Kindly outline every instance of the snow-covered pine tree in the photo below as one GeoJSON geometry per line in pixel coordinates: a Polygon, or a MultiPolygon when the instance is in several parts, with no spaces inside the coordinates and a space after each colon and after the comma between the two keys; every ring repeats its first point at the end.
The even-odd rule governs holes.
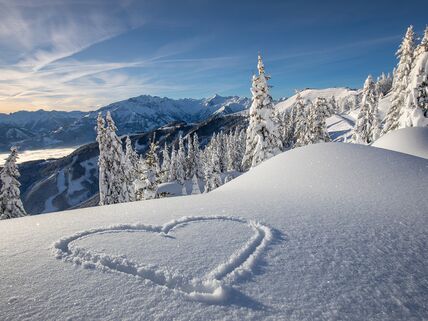
{"type": "Polygon", "coordinates": [[[325,111],[323,101],[318,99],[315,101],[315,105],[310,105],[309,113],[308,118],[308,127],[306,141],[307,144],[313,144],[331,141],[327,131],[326,124],[325,111]]]}
{"type": "Polygon", "coordinates": [[[415,45],[414,42],[415,35],[413,30],[413,26],[409,26],[405,36],[396,54],[399,61],[394,71],[391,93],[391,106],[387,113],[385,120],[384,127],[381,134],[385,134],[388,132],[399,128],[400,123],[399,119],[402,114],[402,110],[408,95],[407,89],[409,82],[409,76],[412,68],[415,45]]]}
{"type": "Polygon", "coordinates": [[[131,201],[128,188],[126,182],[124,155],[120,138],[116,134],[117,129],[109,111],[106,113],[106,147],[105,151],[107,154],[106,158],[107,162],[106,172],[107,176],[107,190],[103,204],[113,204],[131,201]]]}
{"type": "Polygon", "coordinates": [[[177,180],[177,155],[174,144],[173,146],[172,144],[172,148],[170,161],[169,180],[171,182],[177,180]]]}
{"type": "Polygon", "coordinates": [[[192,178],[192,191],[191,193],[192,195],[201,194],[200,188],[199,185],[198,179],[195,173],[192,178]]]}
{"type": "Polygon", "coordinates": [[[383,96],[385,95],[391,90],[392,86],[392,78],[390,74],[385,75],[385,73],[382,73],[377,79],[376,85],[379,90],[380,94],[383,96]]]}
{"type": "Polygon", "coordinates": [[[146,173],[146,164],[145,160],[141,154],[137,162],[135,178],[134,183],[135,197],[137,201],[140,201],[146,199],[144,198],[144,194],[146,187],[147,180],[146,173]]]}
{"type": "Polygon", "coordinates": [[[98,143],[99,151],[99,158],[98,162],[99,168],[99,205],[104,205],[108,204],[106,199],[108,191],[109,182],[108,177],[109,176],[108,171],[108,166],[109,162],[108,158],[109,156],[107,148],[107,140],[105,124],[104,118],[102,116],[101,112],[99,112],[97,120],[97,137],[96,139],[98,143]]]}
{"type": "Polygon", "coordinates": [[[221,173],[220,164],[217,146],[214,144],[210,144],[205,150],[206,154],[205,155],[205,162],[204,166],[205,176],[205,185],[204,192],[207,193],[222,185],[221,184],[221,180],[220,175],[221,173]]]}
{"type": "Polygon", "coordinates": [[[329,117],[338,112],[340,112],[338,103],[337,102],[335,96],[333,96],[328,100],[327,107],[328,105],[327,113],[328,111],[327,117],[329,117]]]}
{"type": "Polygon", "coordinates": [[[427,100],[428,80],[428,25],[425,30],[424,35],[421,42],[414,51],[414,57],[412,69],[409,75],[409,79],[407,89],[407,96],[399,121],[399,127],[402,128],[407,127],[428,126],[428,104],[427,100]]]}
{"type": "Polygon", "coordinates": [[[232,130],[226,137],[225,142],[226,140],[226,160],[227,166],[226,170],[229,171],[233,171],[237,170],[237,165],[239,161],[239,152],[237,149],[237,140],[236,131],[232,132],[232,130]]]}
{"type": "Polygon", "coordinates": [[[226,135],[225,135],[222,130],[217,137],[217,153],[219,157],[220,171],[223,172],[227,171],[227,158],[226,139],[226,135]]]}
{"type": "Polygon", "coordinates": [[[196,160],[197,157],[196,152],[194,149],[194,145],[192,141],[192,138],[190,134],[188,134],[187,139],[187,145],[186,166],[186,179],[192,179],[197,169],[196,160]]]}
{"type": "Polygon", "coordinates": [[[364,144],[369,144],[373,142],[377,139],[380,132],[379,123],[378,101],[378,97],[376,91],[375,84],[370,74],[365,81],[363,90],[362,97],[361,107],[354,127],[353,134],[352,138],[355,143],[364,144]]]}
{"type": "Polygon", "coordinates": [[[170,175],[171,160],[169,154],[168,145],[167,147],[166,141],[162,153],[162,163],[160,177],[160,181],[163,183],[165,183],[169,181],[170,175]]]}
{"type": "Polygon", "coordinates": [[[145,200],[152,199],[157,197],[157,193],[159,181],[159,161],[157,153],[158,146],[157,145],[154,138],[153,138],[148,151],[145,158],[145,169],[144,173],[145,179],[145,183],[143,195],[145,200]]]}
{"type": "Polygon", "coordinates": [[[127,136],[126,141],[126,146],[124,160],[124,164],[125,168],[124,172],[125,176],[125,182],[129,197],[129,201],[135,201],[136,199],[135,187],[134,182],[136,178],[136,170],[139,158],[138,155],[133,148],[129,136],[127,136]]]}
{"type": "Polygon", "coordinates": [[[186,160],[184,144],[183,139],[181,133],[180,133],[179,137],[179,141],[178,148],[176,156],[176,179],[180,184],[184,184],[184,182],[186,178],[186,171],[185,166],[186,160]]]}
{"type": "Polygon", "coordinates": [[[263,161],[272,157],[281,152],[282,148],[282,144],[278,130],[278,124],[273,121],[273,107],[272,98],[269,93],[269,87],[267,81],[270,77],[265,74],[264,66],[260,54],[258,57],[258,76],[253,75],[252,84],[252,104],[250,108],[250,116],[249,125],[247,129],[246,148],[245,154],[243,160],[243,168],[249,168],[254,167],[263,161]]]}
{"type": "Polygon", "coordinates": [[[204,175],[203,172],[201,161],[201,152],[199,142],[199,138],[197,134],[198,133],[194,133],[192,141],[193,141],[193,149],[195,156],[195,167],[194,174],[196,174],[197,178],[203,178],[204,175]]]}
{"type": "Polygon", "coordinates": [[[293,142],[294,140],[293,148],[298,147],[305,146],[307,143],[307,132],[308,128],[307,117],[306,103],[301,96],[299,92],[296,97],[296,101],[293,107],[295,110],[294,127],[295,131],[294,132],[294,137],[293,142]]]}
{"type": "Polygon", "coordinates": [[[0,173],[0,220],[21,217],[27,215],[20,198],[20,184],[18,180],[20,174],[17,166],[16,161],[18,157],[18,152],[16,147],[12,147],[11,152],[6,161],[3,168],[0,173]]]}

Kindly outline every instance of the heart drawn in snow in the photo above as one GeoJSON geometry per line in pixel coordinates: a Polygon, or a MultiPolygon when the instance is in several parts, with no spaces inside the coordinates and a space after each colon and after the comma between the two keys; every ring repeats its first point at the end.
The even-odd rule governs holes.
{"type": "Polygon", "coordinates": [[[149,280],[156,284],[184,294],[194,300],[210,303],[221,303],[227,299],[227,294],[233,285],[243,280],[246,275],[251,274],[260,257],[273,237],[272,230],[267,226],[252,220],[228,216],[187,216],[167,223],[163,225],[126,224],[87,230],[61,239],[53,244],[56,258],[88,268],[94,268],[104,271],[115,271],[149,280]],[[189,278],[183,275],[172,275],[161,268],[134,262],[123,256],[116,256],[94,253],[85,249],[71,247],[70,244],[87,237],[108,233],[139,231],[157,234],[161,236],[169,237],[171,232],[178,227],[189,224],[195,224],[214,220],[221,221],[229,221],[246,225],[253,231],[251,238],[241,247],[232,254],[228,259],[217,266],[201,278],[189,278]]]}

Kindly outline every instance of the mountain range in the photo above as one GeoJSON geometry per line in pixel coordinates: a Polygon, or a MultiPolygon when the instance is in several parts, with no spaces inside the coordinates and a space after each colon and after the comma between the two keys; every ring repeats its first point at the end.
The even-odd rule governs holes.
{"type": "Polygon", "coordinates": [[[247,109],[252,101],[248,98],[235,96],[223,97],[215,94],[212,98],[194,99],[174,99],[143,95],[108,105],[97,110],[88,112],[76,111],[69,112],[59,111],[21,111],[9,114],[0,114],[0,151],[7,151],[10,147],[15,145],[21,150],[73,146],[77,146],[94,141],[96,135],[95,131],[96,119],[99,112],[104,114],[110,110],[116,123],[119,135],[141,132],[146,132],[176,121],[191,123],[200,122],[214,115],[226,115],[247,109]]]}

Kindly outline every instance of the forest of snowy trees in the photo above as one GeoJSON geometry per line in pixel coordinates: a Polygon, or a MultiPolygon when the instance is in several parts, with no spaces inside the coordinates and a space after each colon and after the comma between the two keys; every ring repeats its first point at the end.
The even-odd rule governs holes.
{"type": "MultiPolygon", "coordinates": [[[[335,114],[345,113],[354,110],[358,111],[352,135],[352,143],[371,144],[382,135],[399,128],[428,125],[428,26],[420,42],[416,45],[416,35],[410,25],[397,52],[398,63],[392,76],[383,74],[375,80],[369,74],[360,95],[353,96],[339,106],[334,97],[329,99],[318,97],[314,100],[304,99],[298,91],[294,104],[282,112],[278,112],[274,107],[268,83],[270,77],[266,73],[262,58],[259,53],[257,66],[258,74],[252,77],[252,104],[249,110],[249,124],[246,130],[237,127],[229,132],[219,132],[214,134],[205,146],[200,146],[198,135],[194,132],[184,137],[180,134],[176,141],[170,146],[165,142],[163,146],[158,146],[154,136],[144,157],[134,150],[130,138],[126,137],[124,147],[122,140],[118,135],[114,120],[108,111],[104,117],[100,112],[97,122],[97,140],[99,148],[99,204],[103,205],[151,199],[168,196],[158,192],[159,184],[175,182],[182,186],[182,195],[205,193],[210,192],[234,177],[231,173],[239,173],[249,170],[264,161],[284,151],[302,146],[331,141],[326,126],[326,119],[335,114]],[[391,104],[383,121],[379,113],[379,101],[388,94],[391,104]],[[185,182],[191,182],[192,189],[189,194],[185,188],[185,182]]],[[[17,148],[13,148],[0,174],[0,219],[18,217],[26,215],[20,199],[19,185],[19,172],[16,164],[17,148]]]]}

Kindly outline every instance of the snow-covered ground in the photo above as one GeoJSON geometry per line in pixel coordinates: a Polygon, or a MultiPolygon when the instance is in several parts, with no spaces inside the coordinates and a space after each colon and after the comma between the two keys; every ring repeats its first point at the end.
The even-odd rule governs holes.
{"type": "Polygon", "coordinates": [[[307,146],[282,153],[208,194],[154,200],[56,213],[0,221],[0,319],[15,320],[420,320],[428,319],[428,202],[425,194],[428,189],[428,160],[422,158],[368,146],[335,143],[307,146]]]}
{"type": "Polygon", "coordinates": [[[383,136],[373,143],[372,146],[386,149],[408,154],[421,157],[428,159],[428,127],[410,127],[393,131],[383,136]]]}
{"type": "MultiPolygon", "coordinates": [[[[72,153],[77,147],[72,147],[70,148],[60,148],[48,149],[30,150],[24,151],[19,153],[18,163],[22,163],[24,162],[36,160],[56,158],[60,158],[68,155],[72,153]]],[[[9,155],[9,153],[0,153],[0,166],[4,165],[5,160],[9,155]]]]}

